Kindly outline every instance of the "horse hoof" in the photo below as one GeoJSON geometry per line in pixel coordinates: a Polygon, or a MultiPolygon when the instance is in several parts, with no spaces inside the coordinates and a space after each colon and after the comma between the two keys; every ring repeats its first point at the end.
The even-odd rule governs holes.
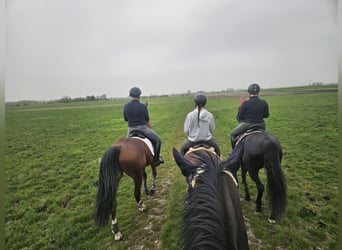
{"type": "Polygon", "coordinates": [[[144,205],[142,201],[141,200],[138,204],[138,210],[142,212],[143,212],[147,211],[147,207],[144,205]]]}
{"type": "Polygon", "coordinates": [[[275,224],[276,222],[276,220],[269,218],[268,217],[268,222],[272,224],[275,224]]]}
{"type": "Polygon", "coordinates": [[[114,239],[118,241],[123,239],[123,236],[120,231],[119,232],[114,234],[114,239]]]}
{"type": "Polygon", "coordinates": [[[155,190],[151,189],[149,193],[150,197],[151,196],[155,194],[155,190]]]}
{"type": "Polygon", "coordinates": [[[139,207],[139,209],[138,207],[139,211],[143,212],[147,211],[147,208],[145,207],[139,207]]]}
{"type": "Polygon", "coordinates": [[[256,212],[258,213],[262,212],[262,209],[260,208],[256,208],[256,212]]]}

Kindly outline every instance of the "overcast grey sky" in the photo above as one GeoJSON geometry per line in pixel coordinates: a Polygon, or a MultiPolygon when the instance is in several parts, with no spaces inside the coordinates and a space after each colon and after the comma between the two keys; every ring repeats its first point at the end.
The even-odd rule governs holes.
{"type": "Polygon", "coordinates": [[[234,0],[230,1],[202,0],[175,0],[171,1],[153,0],[120,1],[112,0],[6,0],[6,46],[5,101],[28,100],[44,100],[59,99],[65,96],[73,98],[105,94],[109,97],[126,97],[130,87],[137,86],[141,88],[144,95],[181,93],[189,91],[217,91],[232,88],[238,89],[247,88],[250,83],[257,82],[264,88],[297,85],[307,85],[312,82],[319,81],[326,83],[337,82],[338,74],[338,63],[337,0],[234,0]]]}

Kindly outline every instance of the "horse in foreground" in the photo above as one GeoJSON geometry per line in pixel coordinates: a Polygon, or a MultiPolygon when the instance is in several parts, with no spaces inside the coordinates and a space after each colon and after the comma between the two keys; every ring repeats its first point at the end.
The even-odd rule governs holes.
{"type": "Polygon", "coordinates": [[[174,147],[173,150],[174,159],[181,170],[183,175],[188,178],[191,185],[186,195],[184,206],[184,210],[182,228],[182,249],[249,249],[248,240],[241,207],[239,193],[236,181],[231,173],[221,168],[221,160],[216,154],[205,149],[201,149],[188,152],[185,157],[178,152],[174,147]]]}
{"type": "Polygon", "coordinates": [[[284,174],[281,168],[282,152],[282,148],[278,139],[271,133],[263,131],[257,131],[249,133],[241,142],[243,148],[240,156],[242,181],[245,191],[245,200],[249,201],[250,197],[249,190],[246,179],[246,173],[248,172],[250,177],[256,184],[257,190],[258,192],[256,200],[256,212],[262,212],[262,198],[264,190],[264,186],[259,177],[259,170],[264,166],[266,170],[267,180],[267,204],[270,211],[269,222],[273,223],[281,219],[285,212],[287,204],[287,187],[284,174]]]}
{"type": "Polygon", "coordinates": [[[141,199],[141,185],[144,184],[144,193],[153,195],[155,190],[156,168],[152,165],[153,161],[153,155],[147,143],[138,137],[120,138],[105,152],[101,160],[100,164],[98,186],[98,191],[96,196],[95,213],[94,221],[97,226],[104,226],[108,224],[108,218],[111,213],[112,221],[112,231],[116,240],[121,240],[123,236],[119,230],[116,216],[117,200],[117,196],[116,196],[120,180],[124,172],[134,180],[134,195],[139,211],[147,211],[146,207],[141,199]],[[151,165],[152,176],[151,189],[148,191],[147,184],[147,175],[145,169],[147,165],[151,165]]]}

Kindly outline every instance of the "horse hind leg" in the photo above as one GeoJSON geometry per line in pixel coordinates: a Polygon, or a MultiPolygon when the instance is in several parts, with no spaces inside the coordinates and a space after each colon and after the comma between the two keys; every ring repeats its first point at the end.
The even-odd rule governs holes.
{"type": "Polygon", "coordinates": [[[141,193],[142,177],[140,174],[139,176],[135,176],[134,179],[135,187],[134,196],[137,203],[138,209],[143,212],[147,210],[147,207],[146,207],[141,199],[141,193]]]}
{"type": "Polygon", "coordinates": [[[150,193],[150,192],[147,187],[147,176],[146,172],[144,172],[143,177],[143,187],[144,185],[143,191],[145,195],[149,195],[150,193]]]}
{"type": "Polygon", "coordinates": [[[255,170],[257,171],[249,171],[249,174],[252,180],[256,183],[256,187],[258,192],[256,200],[256,212],[261,212],[262,210],[262,198],[264,190],[264,186],[261,181],[258,174],[259,172],[259,170],[255,170]]]}
{"type": "MultiPolygon", "coordinates": [[[[113,202],[112,210],[111,214],[112,218],[112,223],[111,228],[112,226],[112,232],[114,235],[115,240],[122,240],[123,236],[121,232],[120,233],[119,228],[116,216],[117,202],[116,198],[113,202]]],[[[118,189],[118,185],[119,181],[115,182],[117,183],[115,190],[116,193],[118,189]]]]}
{"type": "Polygon", "coordinates": [[[242,165],[241,170],[242,184],[243,184],[245,192],[245,199],[246,201],[250,201],[250,195],[249,190],[246,179],[247,169],[243,166],[242,165]]]}
{"type": "Polygon", "coordinates": [[[155,194],[155,185],[157,173],[156,172],[156,168],[153,166],[151,167],[152,171],[152,177],[150,191],[149,193],[151,196],[155,194]]]}
{"type": "Polygon", "coordinates": [[[114,235],[114,239],[117,240],[121,240],[123,239],[123,235],[122,234],[119,230],[118,223],[117,224],[117,219],[115,218],[113,219],[112,220],[112,232],[114,235]]]}

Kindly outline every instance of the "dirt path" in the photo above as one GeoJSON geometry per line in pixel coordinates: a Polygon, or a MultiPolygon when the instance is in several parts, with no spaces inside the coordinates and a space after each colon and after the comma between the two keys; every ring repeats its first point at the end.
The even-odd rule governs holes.
{"type": "Polygon", "coordinates": [[[139,228],[133,237],[135,239],[134,242],[129,242],[130,247],[126,249],[130,250],[155,249],[160,249],[161,245],[160,238],[160,234],[162,227],[162,223],[165,219],[167,200],[168,194],[172,184],[172,181],[174,177],[174,173],[172,171],[163,173],[163,178],[157,177],[156,184],[156,192],[153,196],[149,197],[143,196],[143,199],[146,206],[148,206],[147,216],[145,220],[144,219],[145,224],[143,226],[141,221],[136,221],[137,225],[137,228],[139,228]]]}

